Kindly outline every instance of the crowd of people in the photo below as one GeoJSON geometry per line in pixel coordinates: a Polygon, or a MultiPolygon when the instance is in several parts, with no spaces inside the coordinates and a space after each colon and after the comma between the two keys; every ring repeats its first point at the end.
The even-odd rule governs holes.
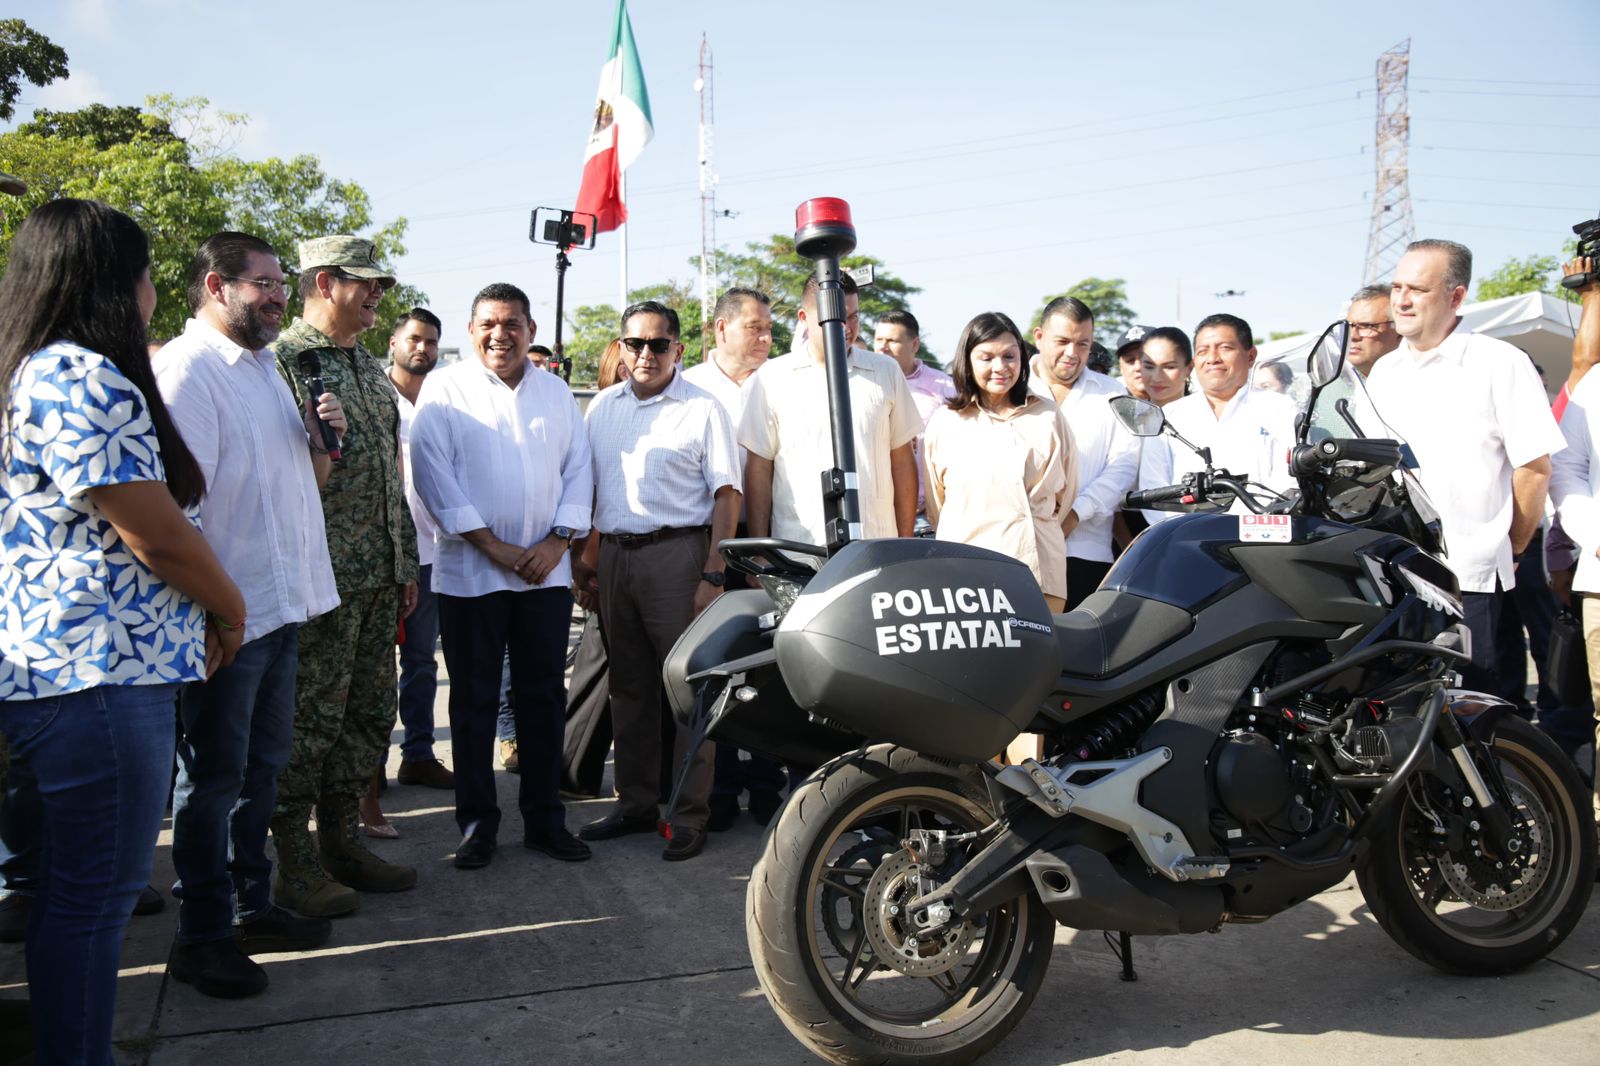
{"type": "MultiPolygon", "coordinates": [[[[517,773],[523,846],[561,863],[589,860],[594,843],[660,831],[665,861],[691,860],[746,812],[765,825],[781,805],[786,768],[757,754],[689,742],[663,708],[662,661],[695,617],[738,581],[715,546],[734,534],[827,542],[818,472],[833,464],[816,279],[804,287],[793,352],[774,355],[770,295],[738,286],[719,298],[705,360],[685,370],[678,315],[654,300],[624,310],[587,412],[549,366],[526,293],[510,283],[488,284],[472,300],[465,358],[439,366],[440,318],[418,307],[399,318],[382,361],[359,344],[394,280],[368,241],[338,234],[301,243],[292,281],[274,247],[244,232],[214,234],[189,263],[186,330],[162,347],[145,337],[155,300],[146,236],[129,217],[95,202],[59,199],[36,210],[14,236],[0,290],[0,385],[6,488],[0,520],[0,724],[10,755],[0,822],[0,939],[25,939],[38,1061],[108,1062],[118,949],[130,913],[163,905],[148,879],[170,789],[178,922],[170,975],[210,996],[252,996],[269,983],[253,954],[315,949],[367,896],[412,888],[419,872],[376,854],[366,841],[398,834],[381,813],[391,735],[400,721],[399,784],[453,791],[459,869],[491,864],[502,837],[493,758],[517,773]],[[606,816],[570,830],[566,797],[598,794],[608,748],[617,800],[606,816]],[[433,750],[438,646],[448,671],[452,769],[433,750]],[[570,693],[564,675],[575,602],[588,613],[570,693]],[[285,323],[292,284],[304,302],[300,318],[285,323]]],[[[1049,302],[1028,332],[1000,311],[975,315],[959,335],[947,373],[920,358],[920,324],[905,310],[881,315],[865,348],[856,285],[842,281],[862,529],[867,537],[933,536],[999,550],[1029,566],[1054,611],[1071,611],[1094,593],[1132,536],[1171,515],[1124,510],[1128,490],[1177,482],[1201,461],[1173,438],[1136,439],[1106,403],[1124,393],[1149,401],[1216,465],[1279,489],[1295,429],[1290,376],[1258,361],[1250,324],[1231,314],[1210,314],[1194,328],[1133,326],[1108,351],[1096,345],[1094,309],[1069,296],[1049,302]]],[[[1591,653],[1600,658],[1600,374],[1600,284],[1588,286],[1571,376],[1553,413],[1529,359],[1508,345],[1459,327],[1472,261],[1461,244],[1415,242],[1388,287],[1363,288],[1348,302],[1349,357],[1388,423],[1408,439],[1442,518],[1474,641],[1469,686],[1522,697],[1527,680],[1500,662],[1508,594],[1547,569],[1536,548],[1550,499],[1570,547],[1541,603],[1515,601],[1537,657],[1558,595],[1579,596],[1591,653]]],[[[1593,706],[1544,705],[1540,721],[1574,753],[1585,741],[1593,706]]]]}

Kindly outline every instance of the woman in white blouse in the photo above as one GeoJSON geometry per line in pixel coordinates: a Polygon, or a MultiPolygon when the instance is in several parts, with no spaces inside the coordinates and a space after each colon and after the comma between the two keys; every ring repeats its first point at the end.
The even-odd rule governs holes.
{"type": "Polygon", "coordinates": [[[1000,312],[978,314],[963,330],[951,368],[957,395],[933,415],[926,428],[922,458],[928,517],[939,538],[983,547],[1018,559],[1032,570],[1053,612],[1064,609],[1066,590],[1066,538],[1062,526],[1077,492],[1076,446],[1062,413],[1053,402],[1029,391],[1023,337],[1013,321],[1000,312]]]}

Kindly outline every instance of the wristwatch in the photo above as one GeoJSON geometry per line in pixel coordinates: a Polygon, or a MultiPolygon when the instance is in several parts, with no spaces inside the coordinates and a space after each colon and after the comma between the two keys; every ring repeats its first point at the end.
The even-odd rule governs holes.
{"type": "Polygon", "coordinates": [[[724,572],[708,572],[702,572],[702,581],[718,588],[723,588],[725,585],[726,576],[724,572]]]}
{"type": "Polygon", "coordinates": [[[551,534],[565,541],[569,548],[576,535],[576,531],[569,527],[563,526],[556,526],[551,529],[551,534]]]}

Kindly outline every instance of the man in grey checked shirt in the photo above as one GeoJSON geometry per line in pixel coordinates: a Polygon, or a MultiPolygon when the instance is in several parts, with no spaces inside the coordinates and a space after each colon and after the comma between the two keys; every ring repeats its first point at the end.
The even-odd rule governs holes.
{"type": "MultiPolygon", "coordinates": [[[[597,841],[656,829],[660,789],[661,679],[664,657],[695,616],[722,592],[725,568],[715,545],[734,533],[740,509],[741,475],[733,429],[720,403],[710,393],[685,381],[677,368],[683,351],[676,312],[649,300],[629,307],[622,316],[622,358],[629,378],[594,398],[586,420],[596,479],[595,533],[598,537],[598,571],[575,560],[575,581],[582,593],[596,593],[611,649],[610,678],[618,803],[614,813],[580,829],[580,838],[597,841]]],[[[670,862],[694,857],[704,848],[712,774],[711,745],[706,743],[693,753],[689,777],[669,817],[673,829],[662,857],[670,862]]],[[[674,763],[681,765],[686,752],[687,730],[678,728],[674,763]]]]}

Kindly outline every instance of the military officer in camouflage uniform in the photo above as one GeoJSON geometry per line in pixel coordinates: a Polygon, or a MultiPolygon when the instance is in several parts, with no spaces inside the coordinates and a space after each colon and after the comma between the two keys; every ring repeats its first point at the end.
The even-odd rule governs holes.
{"type": "Polygon", "coordinates": [[[297,400],[303,404],[308,386],[299,364],[303,352],[313,352],[320,359],[323,388],[340,396],[350,426],[340,445],[342,455],[321,491],[328,544],[341,605],[301,627],[293,743],[289,764],[281,776],[272,826],[278,860],[275,894],[279,903],[308,916],[328,917],[354,911],[360,902],[356,891],[400,891],[416,884],[416,869],[384,861],[367,849],[360,835],[358,801],[388,741],[397,714],[395,640],[398,621],[415,606],[418,569],[415,532],[398,463],[398,408],[383,365],[356,342],[360,332],[372,326],[378,301],[396,279],[377,263],[373,243],[349,235],[304,241],[299,247],[304,316],[283,331],[271,349],[297,400]],[[313,847],[307,823],[315,806],[318,844],[313,847]]]}

